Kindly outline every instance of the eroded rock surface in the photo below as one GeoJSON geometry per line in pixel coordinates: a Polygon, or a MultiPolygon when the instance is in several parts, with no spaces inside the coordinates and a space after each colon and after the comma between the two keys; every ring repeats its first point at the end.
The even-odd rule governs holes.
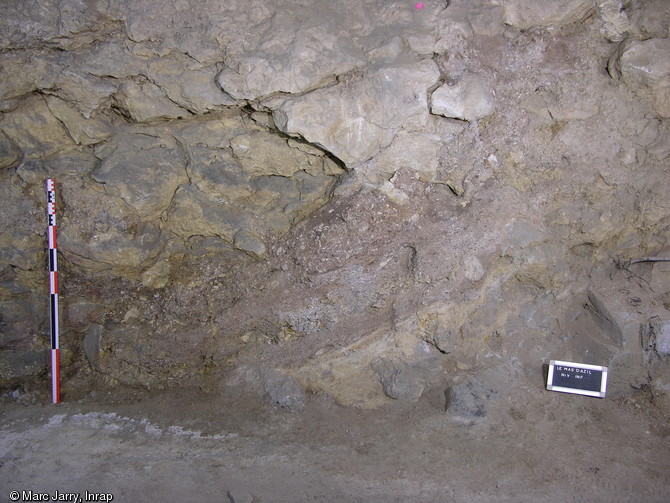
{"type": "Polygon", "coordinates": [[[312,393],[325,393],[343,404],[371,408],[391,402],[414,402],[433,389],[454,390],[459,417],[479,417],[474,391],[488,393],[482,377],[513,360],[511,379],[528,375],[552,358],[573,359],[616,368],[612,389],[618,396],[648,385],[659,398],[668,395],[668,254],[669,66],[667,2],[564,0],[465,1],[412,3],[398,0],[305,1],[297,7],[270,0],[174,2],[3,2],[0,8],[0,189],[6,216],[0,235],[0,348],[5,354],[0,383],[4,388],[44,382],[45,366],[39,356],[49,345],[46,303],[44,178],[57,179],[64,390],[72,398],[96,385],[162,387],[193,384],[209,390],[252,381],[252,375],[278,376],[264,392],[282,406],[301,407],[312,393]]]}

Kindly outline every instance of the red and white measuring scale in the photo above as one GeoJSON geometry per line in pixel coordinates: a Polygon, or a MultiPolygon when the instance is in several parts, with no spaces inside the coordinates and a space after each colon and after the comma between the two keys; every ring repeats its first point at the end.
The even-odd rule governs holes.
{"type": "Polygon", "coordinates": [[[47,232],[48,246],[49,280],[50,286],[50,315],[51,337],[51,364],[52,386],[52,403],[60,403],[59,348],[59,330],[58,307],[58,282],[57,259],[56,224],[56,203],[55,184],[54,179],[46,179],[48,234],[47,232]]]}

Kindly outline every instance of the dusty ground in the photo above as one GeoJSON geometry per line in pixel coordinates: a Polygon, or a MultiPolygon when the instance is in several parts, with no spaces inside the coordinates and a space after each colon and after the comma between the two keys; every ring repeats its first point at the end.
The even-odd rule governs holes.
{"type": "Polygon", "coordinates": [[[446,412],[443,393],[436,389],[416,403],[397,403],[373,412],[339,406],[320,396],[311,396],[305,409],[291,412],[271,405],[254,394],[238,394],[231,390],[214,396],[188,390],[155,396],[139,394],[102,394],[74,403],[31,405],[3,404],[0,443],[0,502],[10,501],[11,491],[78,493],[111,493],[118,502],[148,501],[249,502],[478,502],[483,501],[546,502],[661,502],[670,501],[670,418],[645,389],[627,397],[599,399],[544,391],[541,378],[525,380],[477,421],[457,421],[446,412]]]}
{"type": "MultiPolygon", "coordinates": [[[[602,30],[616,28],[600,11],[570,24],[529,29],[503,24],[502,7],[522,2],[449,2],[446,24],[438,23],[437,2],[417,10],[412,2],[356,2],[329,18],[315,11],[269,15],[284,2],[218,2],[220,18],[182,2],[127,2],[71,25],[64,39],[54,16],[21,8],[4,19],[31,31],[13,30],[2,68],[21,79],[3,96],[2,140],[6,146],[0,192],[7,201],[0,268],[2,344],[19,363],[48,344],[43,296],[28,292],[47,291],[43,266],[43,179],[55,175],[63,192],[60,244],[63,321],[63,403],[20,405],[33,381],[47,387],[44,367],[36,364],[34,374],[7,377],[0,399],[0,501],[37,501],[40,494],[112,494],[115,502],[139,501],[243,503],[306,502],[670,502],[670,353],[664,350],[649,364],[653,344],[640,345],[638,326],[668,320],[670,271],[661,263],[629,263],[647,256],[668,258],[668,124],[642,87],[610,71],[622,39],[667,38],[663,0],[626,2],[632,25],[608,40],[602,30]],[[147,248],[134,245],[139,224],[169,230],[157,215],[136,217],[116,191],[129,187],[106,188],[92,175],[106,154],[102,146],[129,131],[140,138],[126,153],[135,163],[149,136],[166,134],[168,146],[186,128],[225,116],[219,90],[188,119],[176,118],[148,89],[160,90],[145,74],[180,85],[170,95],[182,96],[210,72],[210,86],[224,63],[257,64],[254,44],[274,50],[284,44],[283,34],[311,28],[312,15],[328,31],[337,26],[362,49],[390,53],[390,70],[416,58],[439,68],[439,86],[473,72],[495,88],[496,113],[464,124],[421,111],[422,125],[399,124],[392,143],[354,158],[330,202],[262,249],[238,239],[236,226],[225,240],[187,233],[176,243],[155,239],[153,252],[128,271],[126,254],[107,244],[121,239],[143,256],[147,248]],[[540,368],[550,357],[611,366],[611,394],[601,399],[545,391],[540,368]],[[246,371],[282,369],[297,376],[310,394],[304,408],[288,412],[242,386],[246,371]],[[445,386],[491,375],[497,395],[469,416],[456,416],[446,407],[445,386]],[[416,402],[393,400],[381,392],[386,373],[373,370],[379,358],[392,370],[411,370],[435,385],[416,402]],[[603,318],[620,340],[602,334],[585,307],[591,291],[614,314],[603,318]],[[111,382],[154,389],[175,382],[218,392],[209,394],[193,388],[169,391],[90,390],[111,382]],[[148,117],[132,117],[126,87],[138,96],[132,102],[158,111],[158,126],[148,117]],[[230,37],[228,61],[210,47],[220,36],[230,37]],[[248,31],[247,13],[268,19],[263,31],[248,31]],[[80,130],[90,132],[78,157],[71,152],[80,130]],[[239,249],[269,254],[259,262],[239,249]],[[110,211],[90,219],[103,200],[110,211]],[[99,111],[93,122],[76,110],[99,111]],[[206,62],[196,67],[185,47],[206,62]],[[120,270],[106,278],[107,260],[120,270]],[[435,358],[421,357],[425,342],[435,358]],[[82,79],[53,80],[79,72],[82,79]],[[240,19],[227,25],[228,9],[240,19]]],[[[344,126],[333,136],[325,128],[332,116],[359,125],[342,110],[355,101],[371,124],[388,120],[374,79],[382,56],[365,57],[360,70],[337,69],[313,90],[292,92],[284,98],[307,104],[313,91],[325,121],[315,120],[316,143],[330,146],[329,154],[360,152],[344,126]],[[363,83],[368,97],[351,92],[363,83]]],[[[230,107],[263,123],[284,106],[267,98],[279,91],[271,86],[230,107]]],[[[281,70],[290,83],[315,67],[300,46],[289,44],[281,70]]],[[[411,109],[434,90],[416,82],[392,107],[411,109]]],[[[227,160],[217,143],[201,155],[227,160]]],[[[170,208],[177,184],[156,207],[170,208]]],[[[617,1],[599,3],[621,14],[617,1]]],[[[153,187],[154,177],[135,188],[153,187]]]]}

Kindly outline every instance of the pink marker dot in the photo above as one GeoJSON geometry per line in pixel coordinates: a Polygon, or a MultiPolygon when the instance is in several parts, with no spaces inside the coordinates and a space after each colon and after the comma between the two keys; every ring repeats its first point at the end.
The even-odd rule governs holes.
{"type": "Polygon", "coordinates": [[[423,3],[417,3],[416,6],[417,9],[423,9],[424,5],[423,3]]]}

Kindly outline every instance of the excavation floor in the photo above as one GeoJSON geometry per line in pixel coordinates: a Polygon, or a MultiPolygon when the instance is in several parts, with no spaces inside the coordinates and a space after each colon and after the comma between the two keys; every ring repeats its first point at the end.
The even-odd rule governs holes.
{"type": "Polygon", "coordinates": [[[341,407],[322,397],[311,397],[303,410],[288,411],[269,404],[258,396],[233,392],[211,395],[191,390],[151,395],[128,393],[101,395],[74,403],[31,405],[4,404],[0,416],[0,501],[23,501],[45,492],[51,498],[70,493],[83,497],[111,493],[115,502],[157,501],[170,502],[414,502],[600,502],[670,502],[670,424],[666,412],[643,390],[627,397],[598,399],[523,387],[510,393],[501,406],[471,420],[456,419],[445,411],[444,396],[435,390],[416,403],[397,403],[372,411],[341,407]]]}

